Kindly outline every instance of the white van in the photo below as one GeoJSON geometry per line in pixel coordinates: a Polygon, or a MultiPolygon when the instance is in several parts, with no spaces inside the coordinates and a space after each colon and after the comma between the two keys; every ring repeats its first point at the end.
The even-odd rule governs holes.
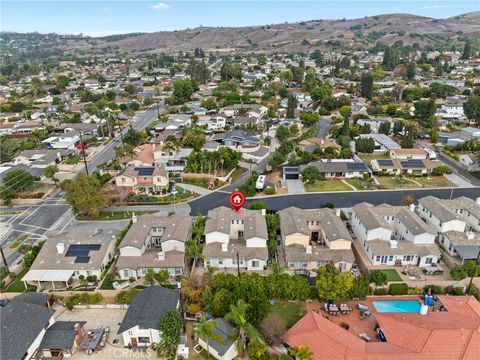
{"type": "Polygon", "coordinates": [[[258,191],[262,191],[264,189],[266,180],[266,176],[264,175],[259,175],[256,182],[256,190],[258,191]]]}

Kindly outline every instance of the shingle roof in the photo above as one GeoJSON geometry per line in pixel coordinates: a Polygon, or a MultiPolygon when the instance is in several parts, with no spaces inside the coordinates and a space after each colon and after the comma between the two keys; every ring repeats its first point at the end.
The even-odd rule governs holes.
{"type": "Polygon", "coordinates": [[[151,286],[137,293],[130,304],[117,333],[119,334],[132,328],[138,325],[141,329],[158,329],[158,324],[164,314],[168,311],[176,309],[179,299],[179,290],[166,288],[159,286],[151,286]]]}
{"type": "Polygon", "coordinates": [[[48,326],[50,320],[54,313],[54,310],[41,306],[21,301],[11,301],[4,307],[0,307],[0,333],[1,335],[0,358],[3,359],[13,360],[22,359],[29,348],[40,333],[44,329],[48,326]]]}
{"type": "Polygon", "coordinates": [[[231,220],[243,220],[244,224],[244,238],[249,239],[255,237],[259,237],[264,239],[268,239],[268,234],[265,216],[262,215],[261,211],[255,210],[242,209],[237,212],[226,207],[222,206],[208,212],[205,228],[205,234],[217,231],[223,233],[230,234],[231,220]]]}
{"type": "Polygon", "coordinates": [[[218,352],[219,355],[222,356],[229,350],[231,346],[235,343],[236,339],[233,335],[234,335],[235,328],[232,326],[222,318],[216,318],[211,321],[215,321],[215,327],[212,332],[217,335],[221,341],[217,341],[216,339],[209,338],[209,346],[218,352]]]}
{"type": "Polygon", "coordinates": [[[56,321],[53,325],[48,328],[45,334],[39,347],[41,349],[71,349],[75,340],[76,335],[75,326],[78,323],[81,327],[87,322],[83,321],[56,321]]]}

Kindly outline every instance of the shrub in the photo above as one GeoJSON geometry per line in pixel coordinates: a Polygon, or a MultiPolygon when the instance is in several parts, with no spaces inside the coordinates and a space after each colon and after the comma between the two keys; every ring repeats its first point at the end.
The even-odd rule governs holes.
{"type": "Polygon", "coordinates": [[[200,305],[196,303],[191,303],[193,304],[189,304],[187,308],[187,312],[190,314],[196,314],[200,312],[201,311],[201,307],[200,305]]]}
{"type": "Polygon", "coordinates": [[[90,282],[95,282],[97,280],[97,276],[95,275],[91,275],[87,276],[87,281],[90,282]]]}
{"type": "Polygon", "coordinates": [[[404,295],[408,294],[408,285],[405,283],[400,283],[396,284],[391,284],[390,287],[390,295],[404,295]]]}
{"type": "Polygon", "coordinates": [[[427,294],[430,288],[431,294],[442,294],[443,292],[443,290],[441,286],[435,285],[427,285],[423,287],[423,292],[427,294]]]}
{"type": "Polygon", "coordinates": [[[465,270],[462,266],[458,265],[455,265],[451,270],[450,274],[453,279],[458,281],[463,279],[467,277],[467,274],[465,270]]]}
{"type": "Polygon", "coordinates": [[[272,195],[276,194],[276,192],[275,188],[266,188],[264,191],[265,194],[268,195],[272,195]]]}
{"type": "Polygon", "coordinates": [[[102,301],[103,297],[100,293],[96,293],[90,294],[86,293],[82,293],[80,294],[76,294],[70,297],[65,300],[65,305],[69,310],[73,310],[74,306],[78,304],[96,304],[102,301]]]}
{"type": "Polygon", "coordinates": [[[432,170],[432,175],[436,176],[440,176],[446,174],[451,174],[452,172],[452,171],[449,167],[445,165],[442,165],[437,167],[432,170]]]}
{"type": "Polygon", "coordinates": [[[387,293],[387,289],[385,288],[376,288],[374,291],[374,295],[386,295],[387,293]]]}
{"type": "Polygon", "coordinates": [[[115,302],[118,304],[130,304],[133,298],[139,290],[135,288],[134,288],[127,291],[122,291],[117,294],[115,298],[115,302]]]}
{"type": "Polygon", "coordinates": [[[375,283],[378,287],[379,286],[387,284],[387,275],[383,272],[376,270],[371,270],[370,275],[371,282],[375,283]]]}
{"type": "Polygon", "coordinates": [[[422,293],[422,289],[421,288],[411,287],[408,290],[408,295],[420,295],[422,293]]]}

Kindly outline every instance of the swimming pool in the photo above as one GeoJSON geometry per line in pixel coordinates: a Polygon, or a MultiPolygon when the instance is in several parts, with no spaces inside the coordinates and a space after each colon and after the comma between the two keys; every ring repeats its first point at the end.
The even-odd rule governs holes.
{"type": "Polygon", "coordinates": [[[381,313],[386,312],[420,312],[421,307],[421,303],[416,300],[373,300],[372,302],[377,312],[381,313]]]}

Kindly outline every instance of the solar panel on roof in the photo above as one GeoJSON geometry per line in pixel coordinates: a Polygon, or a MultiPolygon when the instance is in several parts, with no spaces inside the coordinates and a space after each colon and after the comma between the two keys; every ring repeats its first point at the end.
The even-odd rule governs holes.
{"type": "Polygon", "coordinates": [[[365,170],[366,168],[365,164],[361,163],[347,163],[347,169],[350,170],[365,170]]]}
{"type": "Polygon", "coordinates": [[[393,166],[393,161],[391,160],[377,160],[378,164],[381,166],[393,166]]]}
{"type": "Polygon", "coordinates": [[[402,161],[401,163],[402,167],[407,168],[423,168],[424,166],[424,165],[423,161],[419,160],[411,160],[407,161],[402,161]]]}
{"type": "Polygon", "coordinates": [[[154,170],[154,168],[137,168],[139,167],[135,168],[135,171],[137,171],[139,176],[151,176],[153,174],[154,170]]]}
{"type": "Polygon", "coordinates": [[[74,262],[75,263],[89,263],[90,257],[88,256],[79,256],[78,258],[77,256],[74,262]]]}

